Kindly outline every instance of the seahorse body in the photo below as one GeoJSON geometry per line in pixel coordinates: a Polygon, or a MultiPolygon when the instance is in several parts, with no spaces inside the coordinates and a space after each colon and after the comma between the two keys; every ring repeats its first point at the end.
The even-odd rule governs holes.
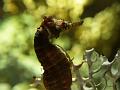
{"type": "MultiPolygon", "coordinates": [[[[49,90],[71,90],[72,78],[70,67],[69,57],[67,57],[66,53],[61,49],[57,46],[53,44],[49,41],[49,36],[50,32],[51,34],[55,33],[53,34],[58,34],[57,37],[59,36],[60,30],[59,28],[56,28],[56,25],[50,26],[48,22],[52,22],[48,20],[46,20],[50,18],[48,18],[41,24],[41,25],[38,29],[36,33],[35,32],[34,43],[35,52],[36,54],[38,59],[43,67],[44,71],[43,76],[43,81],[46,89],[49,90]],[[51,30],[52,28],[53,30],[53,31],[51,30]],[[55,31],[56,29],[56,33],[55,31]],[[58,33],[57,31],[58,29],[58,33]]],[[[53,21],[52,24],[54,24],[53,21]]]]}

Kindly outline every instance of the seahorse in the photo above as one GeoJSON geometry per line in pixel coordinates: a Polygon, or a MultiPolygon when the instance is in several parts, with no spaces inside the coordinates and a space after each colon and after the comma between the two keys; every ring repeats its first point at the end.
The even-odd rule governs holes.
{"type": "MultiPolygon", "coordinates": [[[[53,17],[50,16],[46,17],[46,15],[43,19],[43,21],[40,26],[37,30],[35,34],[34,41],[34,46],[35,52],[39,61],[43,67],[44,71],[43,76],[43,82],[46,89],[47,90],[71,90],[72,78],[72,76],[70,66],[70,59],[68,54],[62,49],[58,46],[54,44],[53,45],[50,41],[51,38],[58,38],[60,34],[60,32],[64,31],[68,29],[74,25],[75,25],[75,23],[71,23],[63,20],[53,18],[53,17]]],[[[82,24],[82,22],[77,22],[76,25],[78,25],[82,24]]]]}

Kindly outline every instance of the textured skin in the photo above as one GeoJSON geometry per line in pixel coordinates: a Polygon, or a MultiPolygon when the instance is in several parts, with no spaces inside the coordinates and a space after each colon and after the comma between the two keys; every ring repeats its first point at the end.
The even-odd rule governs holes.
{"type": "Polygon", "coordinates": [[[66,53],[59,47],[49,42],[48,34],[47,29],[46,31],[43,27],[41,30],[37,30],[37,31],[34,38],[34,44],[35,52],[37,56],[38,59],[43,67],[44,71],[43,78],[43,80],[46,90],[71,90],[72,77],[70,67],[69,57],[67,57],[66,53]]]}

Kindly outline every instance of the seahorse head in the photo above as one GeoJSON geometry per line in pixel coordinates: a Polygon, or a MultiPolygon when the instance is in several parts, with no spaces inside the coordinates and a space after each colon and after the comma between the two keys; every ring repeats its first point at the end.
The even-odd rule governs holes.
{"type": "Polygon", "coordinates": [[[56,37],[55,38],[59,37],[60,32],[61,32],[68,29],[70,27],[71,23],[60,19],[56,19],[51,16],[46,17],[48,16],[44,16],[43,21],[41,25],[41,26],[45,31],[46,29],[50,38],[56,37]]]}

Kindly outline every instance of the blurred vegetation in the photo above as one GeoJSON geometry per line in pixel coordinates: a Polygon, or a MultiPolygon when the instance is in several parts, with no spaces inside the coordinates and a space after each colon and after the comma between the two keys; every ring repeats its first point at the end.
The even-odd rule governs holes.
{"type": "MultiPolygon", "coordinates": [[[[42,18],[44,15],[53,16],[62,19],[74,22],[75,21],[79,21],[82,17],[84,20],[84,22],[82,26],[78,27],[73,27],[73,29],[63,33],[62,34],[59,38],[54,40],[54,42],[62,47],[67,51],[71,58],[74,57],[74,61],[73,59],[74,64],[78,64],[82,62],[82,59],[83,53],[86,49],[95,48],[95,50],[104,55],[108,57],[110,61],[113,59],[117,51],[120,46],[120,4],[119,0],[109,0],[105,2],[105,0],[0,0],[0,90],[38,90],[35,88],[30,88],[29,84],[32,82],[32,78],[35,74],[35,76],[39,76],[41,77],[43,70],[38,61],[34,52],[33,44],[34,34],[36,30],[36,29],[40,24],[42,22],[42,18]]],[[[39,89],[42,90],[43,86],[41,83],[39,89]]],[[[74,86],[74,90],[78,90],[75,84],[74,86]]],[[[84,73],[86,69],[84,68],[84,73]]]]}
{"type": "MultiPolygon", "coordinates": [[[[118,50],[116,54],[114,60],[113,58],[112,62],[108,61],[108,58],[106,56],[100,55],[94,50],[94,48],[93,48],[89,50],[87,50],[85,51],[84,56],[84,60],[81,64],[77,65],[77,66],[73,64],[72,67],[73,65],[74,78],[76,78],[76,79],[73,84],[75,83],[76,84],[78,88],[77,90],[119,90],[120,88],[119,80],[120,76],[120,50],[118,50]]],[[[73,88],[72,88],[73,90],[75,89],[73,88]]]]}

